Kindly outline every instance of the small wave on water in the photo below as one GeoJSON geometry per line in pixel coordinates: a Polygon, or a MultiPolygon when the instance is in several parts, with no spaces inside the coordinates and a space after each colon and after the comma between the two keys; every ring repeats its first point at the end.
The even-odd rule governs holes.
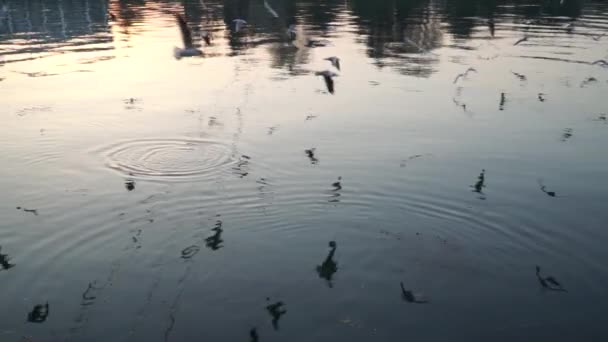
{"type": "Polygon", "coordinates": [[[105,160],[105,165],[109,168],[125,175],[130,176],[149,178],[180,180],[190,180],[194,178],[202,178],[209,177],[230,169],[230,165],[235,161],[230,146],[218,141],[208,140],[175,138],[173,139],[143,139],[122,141],[103,148],[94,152],[102,155],[105,160]]]}

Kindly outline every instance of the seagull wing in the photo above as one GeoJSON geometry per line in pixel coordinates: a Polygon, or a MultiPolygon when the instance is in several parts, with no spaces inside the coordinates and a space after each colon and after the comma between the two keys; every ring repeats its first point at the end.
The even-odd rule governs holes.
{"type": "Polygon", "coordinates": [[[515,46],[525,41],[527,41],[527,39],[529,38],[525,37],[520,39],[513,45],[515,46]]]}
{"type": "Polygon", "coordinates": [[[331,76],[326,74],[324,74],[323,77],[327,87],[329,93],[334,94],[334,82],[331,76]]]}
{"type": "Polygon", "coordinates": [[[335,60],[335,66],[339,71],[340,69],[340,61],[337,57],[335,60]]]}
{"type": "Polygon", "coordinates": [[[457,75],[457,76],[453,82],[455,85],[461,77],[464,77],[464,74],[461,74],[457,75]]]}
{"type": "Polygon", "coordinates": [[[193,46],[192,37],[191,32],[183,16],[178,14],[176,14],[176,18],[178,22],[180,29],[185,49],[186,48],[192,48],[193,46]]]}

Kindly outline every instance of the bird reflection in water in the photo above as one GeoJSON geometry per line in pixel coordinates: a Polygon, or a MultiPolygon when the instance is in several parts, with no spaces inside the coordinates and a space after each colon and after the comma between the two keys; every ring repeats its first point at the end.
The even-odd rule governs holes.
{"type": "Polygon", "coordinates": [[[81,305],[84,306],[92,305],[97,297],[92,293],[93,291],[101,289],[95,287],[93,282],[90,282],[87,288],[83,293],[81,297],[82,298],[81,305]]]}
{"type": "Polygon", "coordinates": [[[209,248],[215,251],[223,247],[222,242],[223,244],[223,240],[221,239],[221,235],[223,231],[222,226],[222,221],[218,220],[212,230],[214,233],[213,235],[208,237],[205,239],[206,245],[209,248]]]}
{"type": "Polygon", "coordinates": [[[338,270],[337,262],[333,260],[337,246],[336,241],[330,241],[329,244],[330,250],[327,256],[321,265],[316,266],[316,270],[320,278],[322,278],[326,280],[328,287],[333,288],[332,279],[333,276],[338,270]]]}
{"type": "Polygon", "coordinates": [[[259,341],[259,337],[256,328],[252,328],[250,331],[249,336],[250,334],[250,342],[257,342],[259,341]]]}
{"type": "Polygon", "coordinates": [[[540,273],[540,267],[536,265],[536,275],[539,282],[543,289],[554,291],[565,292],[567,292],[567,290],[563,288],[563,287],[555,278],[551,276],[547,277],[542,277],[540,273]]]}
{"type": "Polygon", "coordinates": [[[405,289],[403,282],[400,283],[400,284],[402,295],[402,299],[407,302],[410,303],[422,304],[429,303],[429,300],[424,297],[423,295],[414,293],[412,291],[408,290],[405,289]]]}
{"type": "MultiPolygon", "coordinates": [[[[485,169],[482,169],[482,171],[478,177],[478,178],[477,182],[474,185],[470,186],[474,189],[471,191],[478,193],[482,195],[484,195],[482,190],[483,190],[484,187],[486,187],[485,182],[485,169]]],[[[481,199],[485,199],[485,197],[480,197],[481,199]]]]}
{"type": "Polygon", "coordinates": [[[310,161],[313,165],[318,163],[319,162],[318,158],[315,157],[315,153],[316,149],[314,148],[310,148],[312,149],[306,149],[305,152],[310,161]]]}
{"type": "MultiPolygon", "coordinates": [[[[4,254],[0,253],[0,264],[1,269],[0,270],[8,270],[16,266],[15,264],[10,263],[10,257],[6,254],[4,254]]],[[[1,253],[2,247],[2,246],[0,246],[0,251],[1,253]]]]}
{"type": "Polygon", "coordinates": [[[332,188],[330,191],[330,196],[331,198],[327,202],[334,203],[340,202],[339,198],[341,195],[339,191],[343,189],[341,183],[342,177],[340,176],[336,182],[332,183],[333,190],[332,188]]]}
{"type": "Polygon", "coordinates": [[[27,317],[28,322],[37,323],[43,323],[48,318],[49,312],[49,306],[48,301],[45,305],[39,304],[35,305],[31,312],[28,313],[28,319],[27,317]]]}
{"type": "Polygon", "coordinates": [[[502,92],[501,95],[499,106],[499,110],[502,111],[503,111],[505,106],[506,100],[506,96],[504,92],[502,92]]]}
{"type": "Polygon", "coordinates": [[[135,188],[135,181],[131,179],[129,179],[125,181],[125,187],[127,190],[128,191],[133,191],[135,188]]]}
{"type": "Polygon", "coordinates": [[[543,183],[542,179],[539,179],[538,181],[540,188],[540,190],[546,194],[551,197],[556,197],[556,193],[553,191],[548,191],[547,192],[546,187],[543,183]]]}
{"type": "MultiPolygon", "coordinates": [[[[272,323],[273,327],[275,330],[279,330],[279,326],[278,323],[281,317],[282,316],[288,312],[284,309],[284,304],[282,301],[278,301],[274,303],[266,306],[266,309],[271,316],[272,318],[272,323]]],[[[271,300],[267,297],[267,301],[271,300]]]]}

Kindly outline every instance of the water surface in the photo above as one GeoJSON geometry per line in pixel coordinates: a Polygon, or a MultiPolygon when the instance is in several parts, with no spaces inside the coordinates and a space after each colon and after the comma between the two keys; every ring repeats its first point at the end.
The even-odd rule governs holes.
{"type": "Polygon", "coordinates": [[[593,62],[608,59],[608,5],[600,1],[331,0],[203,1],[4,0],[0,2],[0,143],[3,148],[0,173],[0,284],[0,341],[253,341],[249,331],[255,328],[260,341],[444,341],[449,340],[562,341],[607,339],[603,318],[608,306],[607,196],[606,175],[608,65],[593,62]],[[204,53],[203,57],[174,59],[173,48],[182,44],[174,13],[183,13],[204,53]],[[340,56],[341,66],[332,95],[315,71],[332,70],[329,56],[340,56]],[[536,265],[563,285],[568,292],[545,290],[534,273],[536,265]],[[424,294],[429,304],[410,303],[402,298],[400,282],[410,291],[424,294]],[[297,40],[289,43],[285,29],[296,22],[297,40]],[[231,22],[240,17],[249,23],[237,33],[231,22]],[[210,47],[199,39],[205,30],[214,36],[210,47]],[[306,47],[308,39],[327,42],[324,47],[306,47]]]}

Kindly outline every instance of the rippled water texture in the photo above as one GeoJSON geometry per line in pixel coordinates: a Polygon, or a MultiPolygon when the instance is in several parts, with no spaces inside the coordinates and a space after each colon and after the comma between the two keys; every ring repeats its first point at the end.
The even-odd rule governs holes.
{"type": "Polygon", "coordinates": [[[457,0],[248,0],[0,0],[0,163],[0,341],[608,341],[604,318],[608,305],[607,192],[608,156],[608,3],[600,1],[564,0],[477,1],[457,0]],[[184,48],[175,14],[183,15],[201,56],[175,59],[176,48],[184,48]],[[339,70],[326,58],[339,56],[339,70]],[[237,31],[235,19],[247,21],[237,31]]]}

